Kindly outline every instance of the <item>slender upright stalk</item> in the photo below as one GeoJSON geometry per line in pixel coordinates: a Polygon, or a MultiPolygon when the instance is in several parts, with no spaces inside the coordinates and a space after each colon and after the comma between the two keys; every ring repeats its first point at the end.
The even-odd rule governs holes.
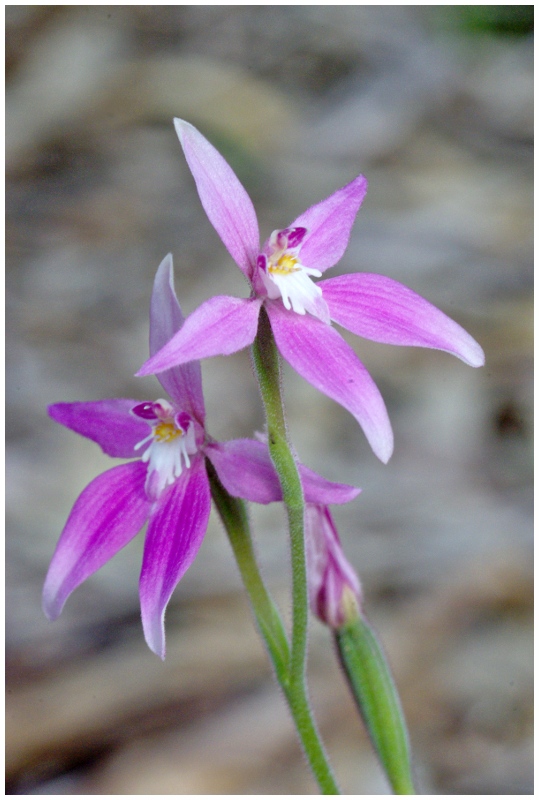
{"type": "Polygon", "coordinates": [[[269,452],[280,479],[289,525],[292,561],[293,599],[293,619],[292,648],[290,670],[292,680],[304,677],[306,656],[308,607],[306,577],[304,534],[304,504],[303,491],[295,459],[288,444],[287,432],[281,393],[281,382],[279,357],[266,313],[262,308],[258,333],[253,346],[254,361],[266,413],[269,452]]]}
{"type": "Polygon", "coordinates": [[[281,381],[279,356],[266,312],[262,307],[257,335],[253,347],[253,358],[266,414],[269,452],[279,477],[289,524],[293,586],[292,591],[293,607],[292,636],[288,683],[283,687],[298,729],[307,758],[323,792],[327,794],[340,794],[316,729],[309,703],[305,681],[307,641],[308,603],[306,575],[304,532],[304,501],[302,487],[295,459],[288,442],[287,432],[281,393],[281,381]]]}
{"type": "Polygon", "coordinates": [[[206,458],[206,465],[213,499],[226,531],[233,550],[244,585],[247,592],[259,627],[268,649],[279,683],[287,683],[290,657],[290,649],[286,632],[279,613],[262,579],[257,565],[244,501],[231,496],[222,485],[211,462],[206,458]]]}

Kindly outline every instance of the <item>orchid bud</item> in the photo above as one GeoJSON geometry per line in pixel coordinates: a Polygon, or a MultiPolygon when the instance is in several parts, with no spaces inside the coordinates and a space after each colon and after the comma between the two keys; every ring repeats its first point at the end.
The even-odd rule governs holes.
{"type": "Polygon", "coordinates": [[[362,603],[362,592],[358,576],[344,555],[338,534],[329,510],[326,506],[307,503],[305,509],[305,524],[307,575],[309,601],[312,613],[331,628],[338,629],[356,619],[360,614],[362,603]]]}

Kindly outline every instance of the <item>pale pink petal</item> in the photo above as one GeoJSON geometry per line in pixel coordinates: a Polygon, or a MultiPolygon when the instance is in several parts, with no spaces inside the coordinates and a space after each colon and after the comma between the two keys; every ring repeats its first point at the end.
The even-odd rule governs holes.
{"type": "Polygon", "coordinates": [[[114,467],[96,478],[85,488],[74,505],[60,538],[49,568],[43,591],[43,609],[46,616],[53,621],[59,616],[68,597],[81,583],[105,564],[138,533],[149,515],[150,503],[144,490],[146,475],[146,464],[136,461],[114,467]]]}
{"type": "Polygon", "coordinates": [[[140,400],[121,398],[115,398],[97,401],[56,403],[48,407],[48,414],[52,419],[79,434],[97,443],[107,455],[120,458],[129,458],[139,455],[134,448],[148,433],[148,425],[142,420],[131,415],[130,410],[138,404],[140,400]]]}
{"type": "Polygon", "coordinates": [[[350,411],[361,426],[375,454],[386,464],[393,451],[393,435],[385,404],[378,389],[369,374],[352,349],[333,328],[308,315],[301,316],[286,310],[279,303],[267,303],[267,309],[277,346],[282,355],[298,373],[314,386],[350,411]]]}
{"type": "Polygon", "coordinates": [[[148,360],[138,372],[139,376],[157,373],[186,362],[219,355],[229,355],[242,349],[253,342],[257,332],[259,312],[262,300],[256,299],[245,299],[222,296],[216,296],[205,302],[187,318],[182,328],[162,349],[148,360]]]}
{"type": "Polygon", "coordinates": [[[299,260],[304,266],[316,269],[322,272],[335,265],[342,257],[348,244],[352,227],[367,190],[367,180],[361,175],[321,202],[311,207],[290,224],[288,228],[305,227],[308,232],[301,246],[299,260]]]}
{"type": "MultiPolygon", "coordinates": [[[[266,444],[252,439],[239,439],[221,443],[213,443],[207,446],[206,454],[213,464],[224,487],[233,496],[242,498],[252,502],[264,504],[282,501],[282,490],[266,444]]],[[[331,504],[337,504],[349,502],[357,496],[361,490],[355,487],[329,481],[299,463],[298,467],[306,501],[331,504]]]]}
{"type": "Polygon", "coordinates": [[[139,589],[140,593],[142,620],[145,637],[150,649],[163,659],[165,655],[165,642],[164,619],[166,607],[174,589],[195,558],[206,532],[211,506],[210,489],[203,458],[195,457],[191,464],[171,486],[166,489],[157,502],[151,514],[146,537],[139,589]]]}
{"type": "Polygon", "coordinates": [[[385,276],[367,273],[353,273],[333,278],[319,283],[329,307],[331,318],[345,328],[362,337],[387,344],[425,347],[443,350],[455,355],[473,367],[484,365],[484,353],[479,344],[458,324],[429,302],[405,286],[385,276]]]}
{"type": "MultiPolygon", "coordinates": [[[[165,346],[185,322],[174,288],[172,255],[168,254],[164,259],[158,269],[154,282],[150,310],[150,355],[152,356],[165,346]]],[[[187,412],[203,426],[205,412],[202,388],[201,368],[199,361],[191,361],[160,373],[159,378],[160,383],[178,407],[187,412]]]]}
{"type": "Polygon", "coordinates": [[[208,140],[192,125],[180,119],[175,119],[174,124],[188,164],[194,178],[202,205],[209,219],[232,257],[247,278],[251,280],[259,250],[259,234],[257,218],[253,205],[246,191],[229,165],[208,140]]]}

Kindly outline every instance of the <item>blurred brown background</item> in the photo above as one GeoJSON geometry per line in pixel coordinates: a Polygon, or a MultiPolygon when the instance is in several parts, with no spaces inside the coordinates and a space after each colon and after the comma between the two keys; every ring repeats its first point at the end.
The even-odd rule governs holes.
{"type": "MultiPolygon", "coordinates": [[[[7,700],[9,793],[17,794],[316,793],[248,610],[225,535],[214,517],[195,565],[176,590],[167,617],[168,655],[164,665],[148,650],[141,635],[137,591],[143,535],[72,595],[60,620],[48,624],[40,609],[41,585],[58,536],[76,496],[95,475],[112,465],[95,445],[53,424],[45,414],[48,402],[120,396],[155,398],[162,393],[155,380],[131,377],[147,356],[148,306],[154,272],[167,251],[175,256],[177,294],[187,314],[213,294],[247,294],[240,274],[205,217],[173,129],[173,115],[198,125],[228,159],[254,199],[263,237],[363,172],[371,185],[342,262],[332,271],[384,272],[426,296],[466,327],[486,349],[487,366],[476,371],[444,353],[379,345],[347,337],[382,389],[395,430],[395,455],[386,468],[377,462],[352,417],[285,368],[290,433],[303,462],[330,478],[363,486],[363,495],[334,514],[348,555],[363,579],[369,614],[386,646],[407,715],[421,793],[526,794],[532,789],[532,487],[532,6],[7,6],[8,488],[7,700]]],[[[385,794],[388,790],[338,671],[327,629],[312,623],[309,673],[317,718],[345,794],[385,794]]],[[[209,430],[219,439],[250,435],[264,423],[247,352],[203,363],[209,430]]],[[[263,572],[289,618],[287,542],[280,508],[251,509],[263,572]]]]}

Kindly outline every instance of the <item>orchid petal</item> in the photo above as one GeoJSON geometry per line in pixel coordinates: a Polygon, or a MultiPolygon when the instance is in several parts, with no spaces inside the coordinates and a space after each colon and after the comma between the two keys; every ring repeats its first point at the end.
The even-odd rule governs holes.
{"type": "Polygon", "coordinates": [[[199,457],[193,460],[191,465],[170,487],[165,490],[155,505],[149,520],[140,579],[140,593],[142,620],[145,637],[150,649],[164,659],[165,653],[164,615],[167,605],[175,587],[195,558],[206,532],[211,506],[210,488],[203,459],[199,457]]]}
{"type": "Polygon", "coordinates": [[[315,472],[300,464],[298,467],[303,488],[306,502],[328,505],[341,504],[347,503],[354,499],[361,492],[360,488],[327,480],[315,472]]]}
{"type": "Polygon", "coordinates": [[[352,227],[359,209],[366,194],[368,184],[366,178],[360,175],[348,184],[317,204],[311,207],[296,219],[288,228],[305,227],[308,232],[301,246],[299,257],[302,265],[323,272],[337,263],[343,255],[348,244],[352,227]]]}
{"type": "MultiPolygon", "coordinates": [[[[282,501],[282,490],[266,444],[252,439],[238,439],[222,443],[213,443],[207,446],[206,453],[216,470],[221,482],[230,495],[240,497],[249,501],[264,504],[282,501]]],[[[355,498],[361,490],[355,487],[329,481],[301,464],[297,466],[307,502],[339,504],[348,502],[355,498]]]]}
{"type": "Polygon", "coordinates": [[[393,451],[393,434],[385,405],[379,390],[366,369],[351,348],[333,328],[308,315],[301,317],[284,309],[279,303],[267,303],[267,309],[277,346],[282,355],[298,373],[314,386],[350,411],[361,426],[375,454],[386,464],[393,451]]]}
{"type": "Polygon", "coordinates": [[[259,441],[251,439],[238,439],[222,443],[213,443],[207,446],[206,454],[212,463],[222,484],[230,495],[261,504],[266,504],[282,500],[282,494],[278,477],[270,458],[267,445],[259,441]]]}
{"type": "Polygon", "coordinates": [[[138,376],[156,373],[190,361],[220,355],[229,355],[242,349],[253,342],[257,331],[259,310],[262,301],[258,299],[246,299],[223,296],[216,296],[205,302],[187,318],[183,326],[164,347],[149,359],[138,372],[138,376]]]}
{"type": "Polygon", "coordinates": [[[66,403],[56,403],[48,407],[48,414],[52,419],[79,434],[97,443],[107,455],[120,458],[136,457],[135,447],[147,434],[149,428],[143,420],[132,416],[129,411],[141,401],[123,398],[115,398],[96,401],[66,403]]]}
{"type": "MultiPolygon", "coordinates": [[[[174,288],[172,255],[168,254],[159,267],[155,278],[150,307],[150,355],[152,356],[165,346],[183,325],[184,319],[174,288]]],[[[202,425],[204,425],[205,411],[202,387],[201,364],[195,360],[162,372],[159,376],[160,383],[178,407],[189,413],[202,425]]]]}
{"type": "Polygon", "coordinates": [[[229,165],[214,147],[194,126],[180,119],[174,119],[174,124],[188,164],[194,178],[202,205],[208,217],[233,259],[247,278],[251,281],[259,249],[259,231],[255,209],[246,191],[229,165]]]}
{"type": "Polygon", "coordinates": [[[43,611],[51,621],[59,616],[68,597],[81,583],[105,564],[138,533],[149,515],[150,503],[144,490],[146,475],[146,464],[136,461],[114,467],[96,478],[86,487],[77,500],[70,514],[60,538],[49,568],[43,591],[43,611]]]}
{"type": "Polygon", "coordinates": [[[447,351],[474,367],[483,366],[485,358],[482,348],[462,327],[429,302],[402,284],[385,276],[367,273],[354,273],[319,282],[329,307],[331,318],[345,328],[362,337],[387,344],[426,347],[447,351]]]}

